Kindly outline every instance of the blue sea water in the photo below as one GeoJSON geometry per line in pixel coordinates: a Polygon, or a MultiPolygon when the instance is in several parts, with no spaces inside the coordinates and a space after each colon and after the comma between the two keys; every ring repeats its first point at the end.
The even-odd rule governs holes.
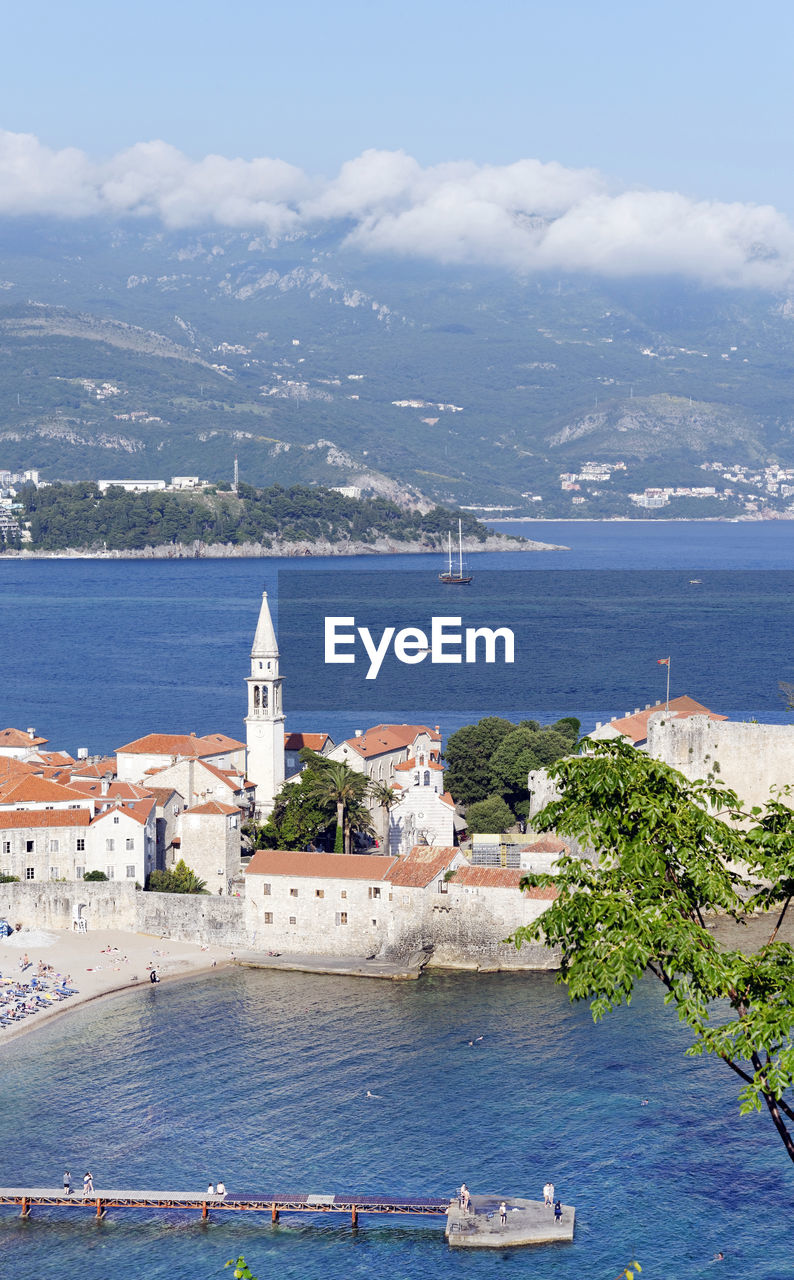
{"type": "MultiPolygon", "coordinates": [[[[656,659],[673,654],[671,694],[686,693],[734,718],[787,719],[778,681],[794,681],[794,522],[744,523],[615,523],[542,522],[516,525],[514,531],[571,549],[541,553],[481,553],[470,557],[476,574],[465,607],[481,602],[490,612],[524,613],[539,635],[532,664],[541,685],[533,687],[521,665],[506,671],[501,704],[515,718],[578,715],[586,727],[664,697],[666,671],[656,659]]],[[[416,582],[415,599],[459,608],[463,598],[437,586],[438,556],[397,555],[384,557],[175,561],[73,560],[0,560],[0,660],[3,678],[1,719],[7,724],[35,727],[53,746],[105,753],[149,731],[241,733],[245,706],[244,678],[262,588],[268,589],[277,614],[279,572],[327,574],[327,599],[353,573],[382,575],[386,597],[392,583],[416,582]]],[[[352,710],[341,695],[335,707],[318,712],[300,698],[295,679],[283,691],[290,728],[323,728],[337,740],[382,719],[421,720],[448,731],[493,708],[465,700],[433,699],[431,680],[420,704],[393,705],[385,692],[352,710]]],[[[322,599],[307,607],[305,632],[321,623],[322,599]]],[[[300,668],[300,632],[284,661],[300,668]]]]}
{"type": "MultiPolygon", "coordinates": [[[[202,1224],[187,1218],[113,1214],[102,1225],[43,1210],[28,1224],[0,1209],[0,1277],[208,1280],[242,1250],[261,1280],[375,1277],[434,1280],[510,1275],[565,1280],[612,1280],[633,1256],[641,1260],[645,1280],[682,1280],[714,1274],[744,1280],[794,1279],[791,1239],[792,1167],[765,1116],[739,1118],[734,1079],[721,1064],[683,1057],[688,1038],[648,983],[631,1006],[597,1026],[547,975],[432,975],[407,985],[289,974],[232,971],[84,1007],[0,1051],[0,1184],[56,1182],[65,1166],[93,1168],[98,1184],[193,1188],[222,1176],[230,1189],[448,1193],[464,1178],[472,1189],[535,1195],[549,1175],[579,1211],[574,1245],[480,1256],[448,1252],[437,1224],[370,1219],[355,1234],[343,1220],[285,1218],[278,1229],[243,1216],[202,1224]]],[[[277,596],[280,561],[0,561],[2,723],[34,726],[57,746],[109,749],[152,729],[242,732],[243,680],[262,586],[277,596]]],[[[731,697],[732,714],[785,718],[775,682],[794,678],[791,654],[794,524],[542,524],[515,530],[571,548],[537,555],[484,553],[474,558],[477,582],[500,570],[538,573],[538,596],[553,617],[571,594],[572,571],[637,574],[681,628],[674,669],[687,677],[686,691],[708,703],[731,697]],[[710,644],[699,643],[691,618],[707,602],[710,644]],[[689,605],[689,578],[703,578],[700,604],[689,605]]],[[[623,618],[603,659],[610,681],[600,694],[607,715],[664,694],[650,646],[648,685],[638,688],[637,637],[626,643],[631,617],[623,618]]],[[[386,575],[399,569],[435,581],[436,557],[394,556],[376,562],[386,575]]],[[[372,558],[298,562],[292,568],[328,572],[373,571],[372,558]]],[[[583,644],[598,610],[597,591],[581,592],[583,644]]],[[[354,727],[342,708],[328,727],[338,735],[354,727]]],[[[573,681],[559,713],[582,710],[573,681]]],[[[434,722],[432,706],[407,709],[413,717],[434,722]]],[[[516,691],[516,714],[533,714],[516,691]]],[[[448,730],[456,716],[438,716],[448,730]]]]}
{"type": "Polygon", "coordinates": [[[744,1280],[790,1280],[794,1275],[790,1222],[794,1172],[765,1115],[739,1118],[735,1082],[725,1066],[683,1056],[688,1038],[649,981],[631,1006],[594,1027],[586,1007],[572,1007],[551,975],[432,975],[408,984],[236,970],[90,1005],[0,1051],[0,1107],[4,1116],[0,1185],[56,1185],[65,1166],[79,1176],[90,1166],[98,1186],[200,1191],[221,1176],[230,1191],[358,1192],[447,1195],[464,1179],[474,1191],[537,1195],[548,1176],[578,1212],[574,1244],[472,1255],[448,1250],[441,1220],[364,1218],[357,1234],[345,1218],[286,1216],[275,1230],[266,1216],[216,1215],[205,1228],[194,1214],[111,1211],[103,1224],[71,1211],[35,1210],[29,1223],[0,1208],[0,1272],[6,1280],[131,1277],[207,1280],[221,1274],[226,1259],[243,1251],[259,1280],[326,1280],[330,1277],[449,1280],[531,1276],[544,1280],[612,1280],[633,1257],[643,1264],[643,1280],[690,1280],[711,1275],[717,1250],[727,1255],[716,1275],[744,1280]]]}

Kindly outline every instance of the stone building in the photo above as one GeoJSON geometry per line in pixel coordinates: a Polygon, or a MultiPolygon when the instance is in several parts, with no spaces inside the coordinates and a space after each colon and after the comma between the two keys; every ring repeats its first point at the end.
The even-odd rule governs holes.
{"type": "MultiPolygon", "coordinates": [[[[706,779],[719,780],[735,791],[745,806],[762,805],[769,799],[773,789],[794,784],[794,726],[731,721],[696,715],[680,720],[661,711],[653,715],[648,723],[647,754],[672,766],[691,780],[706,779]]],[[[794,805],[794,796],[788,802],[794,805]]]]}
{"type": "Polygon", "coordinates": [[[183,759],[201,759],[221,769],[236,770],[245,774],[245,744],[218,733],[209,734],[199,738],[195,733],[185,734],[169,734],[153,733],[118,748],[116,758],[118,780],[144,784],[152,772],[159,771],[183,759]]]}
{"type": "Polygon", "coordinates": [[[233,878],[241,871],[241,815],[238,807],[210,800],[205,803],[185,809],[179,816],[179,855],[190,869],[205,882],[209,893],[231,894],[233,878]]]}

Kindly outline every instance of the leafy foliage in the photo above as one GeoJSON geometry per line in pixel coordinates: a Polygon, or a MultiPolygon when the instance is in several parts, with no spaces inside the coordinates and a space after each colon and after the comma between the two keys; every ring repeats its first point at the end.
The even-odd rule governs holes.
{"type": "Polygon", "coordinates": [[[84,483],[21,487],[18,497],[24,508],[20,518],[29,522],[33,548],[47,550],[74,548],[106,548],[110,550],[138,550],[148,547],[200,543],[240,545],[249,541],[270,546],[273,540],[374,543],[381,536],[395,543],[421,541],[430,549],[441,546],[447,531],[462,517],[466,535],[484,542],[488,532],[472,515],[437,506],[427,513],[404,509],[384,498],[354,499],[321,487],[294,486],[286,490],[277,484],[263,490],[241,483],[237,493],[172,493],[160,491],[133,494],[117,486],[101,492],[95,483],[84,483]]]}
{"type": "Polygon", "coordinates": [[[629,1003],[636,982],[648,971],[665,984],[666,998],[694,1035],[688,1054],[716,1053],[742,1079],[741,1114],[766,1107],[792,1161],[794,1110],[785,1096],[794,1085],[794,949],[776,938],[794,893],[794,811],[779,798],[747,814],[734,793],[719,785],[692,783],[669,767],[620,742],[595,743],[590,756],[561,760],[551,771],[561,795],[534,820],[537,829],[571,835],[598,853],[598,864],[579,857],[561,857],[554,875],[527,876],[521,885],[555,885],[559,895],[539,921],[515,932],[515,944],[542,939],[561,950],[560,980],[566,982],[572,999],[589,999],[595,1021],[623,1002],[629,1003]],[[707,913],[727,913],[735,918],[757,909],[774,912],[770,938],[754,956],[719,947],[707,926],[707,913]]]}
{"type": "Polygon", "coordinates": [[[483,800],[495,794],[501,796],[516,815],[527,811],[527,776],[530,770],[547,767],[573,750],[580,731],[580,722],[571,716],[543,728],[536,720],[522,721],[518,725],[499,717],[486,717],[476,724],[466,726],[450,735],[445,752],[445,783],[456,802],[467,805],[483,800]]]}
{"type": "Polygon", "coordinates": [[[201,894],[206,892],[206,882],[200,879],[186,864],[181,858],[173,869],[152,871],[147,878],[146,888],[152,892],[170,893],[201,894]]]}
{"type": "Polygon", "coordinates": [[[232,1259],[228,1260],[224,1265],[224,1269],[230,1267],[234,1268],[233,1275],[235,1280],[257,1280],[247,1265],[243,1255],[239,1255],[236,1260],[232,1259]]]}
{"type": "Polygon", "coordinates": [[[105,882],[108,878],[104,872],[97,870],[86,872],[83,877],[84,881],[93,882],[105,882]]]}
{"type": "Polygon", "coordinates": [[[512,824],[514,820],[512,812],[502,797],[498,795],[492,795],[483,800],[478,801],[468,807],[466,811],[466,820],[469,834],[477,833],[481,834],[505,832],[512,824]]]}

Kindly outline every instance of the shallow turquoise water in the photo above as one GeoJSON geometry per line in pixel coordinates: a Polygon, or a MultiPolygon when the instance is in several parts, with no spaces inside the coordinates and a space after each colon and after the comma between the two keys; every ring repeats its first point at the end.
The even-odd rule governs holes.
{"type": "Polygon", "coordinates": [[[114,1213],[101,1225],[72,1213],[37,1210],[29,1224],[0,1209],[0,1273],[5,1277],[144,1277],[198,1280],[223,1275],[223,1261],[242,1250],[259,1278],[388,1277],[416,1280],[503,1276],[612,1280],[633,1255],[643,1263],[643,1280],[681,1280],[708,1275],[763,1280],[794,1278],[790,1226],[794,1171],[765,1116],[740,1119],[731,1074],[718,1064],[683,1057],[688,1038],[649,983],[632,1006],[594,1027],[586,1007],[572,1008],[551,975],[437,975],[406,984],[236,970],[90,1005],[0,1051],[0,1096],[4,1125],[0,1183],[56,1184],[67,1165],[77,1177],[90,1165],[98,1185],[191,1190],[223,1176],[228,1189],[448,1194],[463,1178],[474,1191],[537,1195],[549,1175],[578,1215],[574,1245],[472,1256],[447,1250],[439,1221],[366,1219],[356,1234],[344,1219],[284,1217],[279,1228],[249,1216],[217,1218],[206,1228],[189,1216],[114,1213]],[[724,1264],[710,1262],[717,1249],[727,1254],[724,1264]]]}

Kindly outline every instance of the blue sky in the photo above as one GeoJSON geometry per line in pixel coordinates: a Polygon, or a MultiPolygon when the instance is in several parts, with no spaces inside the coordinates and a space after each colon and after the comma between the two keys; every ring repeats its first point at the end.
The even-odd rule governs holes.
{"type": "Polygon", "coordinates": [[[791,63],[794,6],[763,0],[752,7],[729,0],[665,0],[654,5],[620,0],[524,0],[400,0],[284,1],[140,0],[125,6],[82,0],[67,5],[46,0],[30,6],[4,6],[0,128],[33,134],[50,147],[76,146],[98,160],[141,140],[162,138],[195,159],[213,151],[228,156],[277,156],[314,174],[329,174],[366,148],[404,149],[424,165],[458,158],[499,165],[530,156],[575,167],[595,166],[616,183],[677,190],[694,197],[774,203],[788,213],[794,212],[791,63]]]}

